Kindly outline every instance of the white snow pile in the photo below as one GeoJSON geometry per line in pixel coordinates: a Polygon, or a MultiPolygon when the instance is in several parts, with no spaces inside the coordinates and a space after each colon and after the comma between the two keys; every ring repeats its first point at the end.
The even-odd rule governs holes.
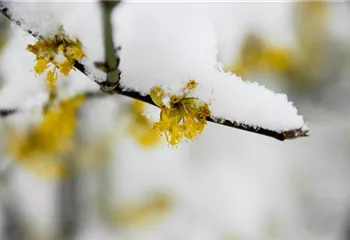
{"type": "MultiPolygon", "coordinates": [[[[122,72],[120,83],[122,87],[138,91],[147,95],[154,86],[161,86],[168,91],[175,94],[180,92],[186,82],[191,79],[195,79],[200,85],[193,94],[210,105],[212,116],[279,132],[298,129],[307,129],[302,116],[298,115],[297,110],[284,94],[277,94],[255,83],[250,83],[231,73],[225,73],[217,59],[217,42],[215,29],[207,15],[209,4],[195,3],[144,3],[128,2],[120,5],[113,14],[114,38],[116,45],[121,47],[119,53],[121,61],[119,67],[122,72]]],[[[28,27],[33,27],[35,31],[49,32],[52,24],[65,23],[72,34],[79,37],[87,50],[87,57],[91,60],[101,61],[101,37],[102,27],[98,33],[95,24],[93,28],[89,28],[90,22],[100,18],[100,12],[96,3],[96,15],[80,13],[87,3],[77,3],[67,7],[56,12],[52,9],[47,13],[38,10],[31,12],[16,4],[11,4],[11,7],[16,6],[13,10],[19,16],[26,17],[25,21],[28,27]],[[78,19],[68,23],[67,19],[78,19]],[[92,57],[88,53],[94,53],[92,57]],[[93,41],[99,43],[94,45],[93,41]]]]}
{"type": "Polygon", "coordinates": [[[237,122],[281,132],[301,128],[306,129],[302,116],[298,115],[297,110],[284,94],[277,94],[258,84],[245,81],[233,74],[224,72],[217,60],[216,34],[206,14],[206,9],[201,4],[195,3],[127,3],[118,10],[115,15],[115,40],[121,47],[120,56],[121,60],[120,67],[122,73],[121,84],[126,88],[136,90],[147,94],[152,87],[160,85],[174,93],[178,93],[188,79],[195,79],[200,85],[200,89],[196,92],[196,96],[205,101],[210,102],[211,111],[213,116],[237,122]]]}

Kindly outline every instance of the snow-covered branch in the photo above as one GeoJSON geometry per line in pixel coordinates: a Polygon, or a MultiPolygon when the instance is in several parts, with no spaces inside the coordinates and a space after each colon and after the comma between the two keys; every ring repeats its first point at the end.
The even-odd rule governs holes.
{"type": "MultiPolygon", "coordinates": [[[[257,84],[243,81],[238,77],[230,73],[223,72],[216,60],[216,50],[208,50],[203,40],[209,36],[192,36],[195,34],[208,32],[211,39],[211,30],[195,25],[201,20],[194,20],[193,24],[186,19],[186,15],[196,18],[190,13],[184,12],[181,20],[175,21],[185,24],[187,28],[178,28],[174,29],[184,34],[184,39],[176,41],[174,47],[166,44],[160,44],[177,37],[170,34],[168,26],[157,18],[152,18],[148,24],[141,19],[132,19],[129,23],[142,25],[142,32],[148,32],[145,36],[138,35],[137,27],[129,25],[117,45],[123,46],[120,56],[121,62],[119,69],[121,78],[113,92],[122,95],[151,104],[156,105],[149,94],[152,87],[158,86],[173,87],[171,90],[175,95],[178,91],[180,84],[173,84],[174,79],[182,78],[182,83],[190,79],[196,79],[204,90],[196,93],[195,98],[209,100],[212,115],[207,117],[207,121],[271,137],[280,140],[291,139],[308,135],[308,130],[304,123],[302,116],[298,115],[296,109],[284,94],[276,94],[262,86],[257,84]],[[160,47],[158,55],[150,59],[149,55],[153,53],[149,50],[153,47],[160,47]],[[161,69],[159,62],[167,61],[170,68],[161,69]],[[190,73],[189,69],[199,62],[203,64],[190,73]],[[164,36],[154,34],[154,29],[165,32],[164,36]],[[135,34],[130,41],[125,37],[131,34],[135,34]],[[184,54],[190,52],[192,56],[181,58],[184,54]],[[195,28],[202,32],[192,33],[195,28]],[[180,59],[184,60],[180,63],[174,62],[180,59]],[[180,44],[184,44],[187,46],[179,48],[180,44]],[[153,29],[147,29],[154,25],[153,29]],[[207,56],[204,60],[203,56],[207,56]]],[[[40,33],[28,28],[26,24],[26,20],[14,13],[12,9],[1,3],[0,8],[2,14],[31,35],[39,40],[43,38],[40,33]]],[[[84,61],[76,61],[74,67],[98,84],[104,90],[109,82],[95,74],[96,70],[84,61]]],[[[168,14],[157,10],[155,14],[168,14]]],[[[172,14],[174,18],[179,18],[177,14],[172,14]]],[[[140,13],[133,16],[144,16],[140,13]]]]}

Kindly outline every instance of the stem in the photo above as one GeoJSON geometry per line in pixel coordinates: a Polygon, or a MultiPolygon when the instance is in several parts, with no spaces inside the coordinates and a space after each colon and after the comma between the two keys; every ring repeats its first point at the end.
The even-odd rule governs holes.
{"type": "Polygon", "coordinates": [[[59,239],[72,240],[76,238],[77,231],[78,227],[79,217],[78,189],[78,183],[76,173],[75,164],[72,158],[73,154],[71,152],[71,156],[68,157],[66,165],[67,167],[67,179],[61,180],[58,187],[58,202],[59,224],[60,227],[59,232],[59,239]]]}
{"type": "Polygon", "coordinates": [[[19,111],[16,109],[0,109],[0,117],[6,117],[15,113],[19,111]]]}
{"type": "Polygon", "coordinates": [[[118,68],[119,62],[119,58],[120,57],[116,56],[114,43],[113,39],[113,35],[111,19],[111,13],[114,8],[119,2],[120,1],[101,1],[101,4],[103,12],[103,26],[104,34],[105,58],[105,62],[107,69],[107,77],[106,81],[108,86],[116,86],[119,82],[119,72],[118,68]]]}

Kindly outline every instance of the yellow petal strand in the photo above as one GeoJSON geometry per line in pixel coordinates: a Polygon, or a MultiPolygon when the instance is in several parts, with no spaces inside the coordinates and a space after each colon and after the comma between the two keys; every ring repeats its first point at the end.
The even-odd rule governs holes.
{"type": "Polygon", "coordinates": [[[55,86],[56,82],[58,78],[58,77],[57,73],[53,70],[51,70],[47,72],[46,80],[47,80],[48,85],[52,90],[55,86]]]}
{"type": "Polygon", "coordinates": [[[40,75],[41,74],[44,72],[48,65],[48,61],[43,59],[38,59],[36,62],[36,63],[34,67],[34,71],[38,74],[40,75]]]}
{"type": "Polygon", "coordinates": [[[162,107],[163,103],[163,98],[165,95],[165,93],[163,89],[159,87],[155,87],[151,89],[150,94],[152,100],[158,107],[162,107]]]}

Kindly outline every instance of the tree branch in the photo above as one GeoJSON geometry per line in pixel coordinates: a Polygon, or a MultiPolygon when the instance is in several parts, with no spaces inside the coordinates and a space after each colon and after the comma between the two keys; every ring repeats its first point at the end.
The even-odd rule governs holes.
{"type": "Polygon", "coordinates": [[[6,117],[15,113],[19,111],[16,109],[0,109],[0,117],[6,117]]]}
{"type": "MultiPolygon", "coordinates": [[[[229,120],[220,118],[213,116],[211,116],[206,119],[211,122],[246,131],[270,137],[277,139],[282,141],[288,139],[295,139],[293,138],[308,136],[308,130],[302,129],[295,129],[287,131],[279,132],[255,126],[244,124],[229,120]]],[[[113,91],[106,91],[109,93],[116,93],[122,95],[145,102],[150,104],[155,105],[151,99],[150,95],[146,94],[146,95],[140,93],[132,90],[122,88],[119,83],[119,76],[116,82],[113,83],[113,77],[112,80],[113,91]]],[[[88,69],[87,66],[77,61],[74,66],[77,69],[85,75],[97,83],[101,88],[101,90],[109,90],[111,86],[111,79],[104,81],[101,82],[101,79],[91,73],[94,73],[88,69]]],[[[41,35],[30,30],[25,28],[20,20],[14,18],[9,8],[4,5],[4,3],[0,3],[0,9],[1,13],[11,21],[20,27],[25,31],[31,35],[39,40],[44,38],[41,35]]],[[[108,69],[113,71],[114,64],[118,63],[117,59],[113,60],[109,60],[109,57],[107,60],[107,67],[112,69],[108,69]]],[[[110,46],[108,48],[108,54],[106,51],[106,57],[111,54],[110,46]]],[[[105,42],[112,40],[105,39],[105,42]]]]}
{"type": "Polygon", "coordinates": [[[103,86],[109,88],[101,89],[107,92],[113,91],[114,88],[118,85],[120,77],[120,73],[118,68],[119,64],[119,57],[115,53],[115,48],[114,44],[112,31],[111,14],[112,10],[121,2],[118,1],[101,1],[100,3],[102,7],[103,13],[103,23],[104,37],[105,59],[105,63],[107,72],[107,76],[106,80],[107,84],[103,86]]]}

